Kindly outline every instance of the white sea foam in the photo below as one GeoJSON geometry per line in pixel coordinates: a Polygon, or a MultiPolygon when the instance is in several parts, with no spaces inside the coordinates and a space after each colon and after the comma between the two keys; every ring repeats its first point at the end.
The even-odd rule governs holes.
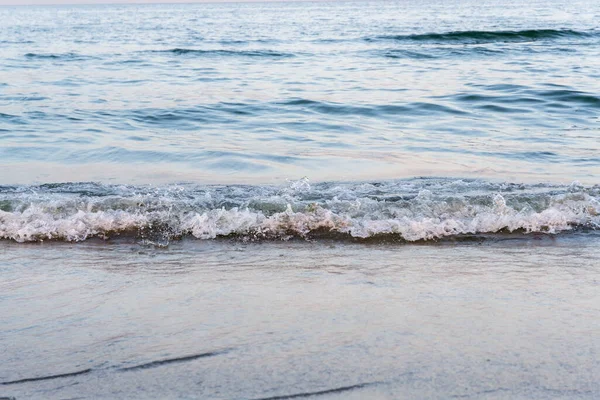
{"type": "Polygon", "coordinates": [[[557,233],[580,227],[600,228],[600,204],[597,187],[587,188],[577,185],[561,187],[541,186],[492,186],[488,183],[453,181],[398,182],[385,184],[324,184],[311,186],[306,179],[284,188],[264,187],[225,187],[140,189],[110,187],[110,191],[100,188],[95,191],[78,187],[26,190],[11,188],[0,191],[0,238],[22,242],[52,239],[56,240],[79,241],[92,237],[107,237],[126,234],[142,237],[160,237],[168,239],[185,236],[208,239],[233,235],[261,239],[280,239],[332,234],[365,239],[389,234],[407,241],[432,240],[461,235],[489,234],[498,232],[557,233]]]}

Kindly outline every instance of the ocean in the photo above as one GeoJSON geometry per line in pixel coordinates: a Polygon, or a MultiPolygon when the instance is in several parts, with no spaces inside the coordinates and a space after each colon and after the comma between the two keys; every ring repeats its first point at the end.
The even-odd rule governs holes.
{"type": "Polygon", "coordinates": [[[370,398],[594,399],[600,397],[600,178],[600,2],[590,1],[394,0],[390,1],[18,6],[0,7],[0,398],[91,399],[203,398],[212,399],[370,398]]]}

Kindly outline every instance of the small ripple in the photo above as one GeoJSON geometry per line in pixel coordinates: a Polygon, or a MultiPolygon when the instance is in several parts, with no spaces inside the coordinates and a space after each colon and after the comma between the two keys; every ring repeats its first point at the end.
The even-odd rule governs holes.
{"type": "Polygon", "coordinates": [[[471,105],[479,109],[496,113],[525,112],[532,112],[536,108],[520,108],[506,106],[512,104],[519,104],[544,109],[548,112],[554,112],[557,110],[567,110],[576,107],[584,107],[594,109],[600,108],[600,97],[590,93],[566,89],[542,90],[516,85],[517,86],[479,85],[478,88],[490,93],[490,94],[478,92],[463,92],[455,94],[435,97],[434,98],[471,105]]]}
{"type": "Polygon", "coordinates": [[[299,393],[286,395],[267,397],[261,398],[255,400],[279,400],[301,398],[320,396],[329,394],[333,394],[346,392],[363,388],[377,384],[378,382],[368,382],[370,383],[365,383],[348,386],[341,387],[318,391],[306,392],[299,393]]]}
{"type": "Polygon", "coordinates": [[[178,56],[186,55],[189,56],[223,56],[244,57],[286,58],[295,56],[294,54],[281,52],[270,50],[229,50],[221,49],[207,50],[197,49],[175,48],[174,49],[160,50],[154,50],[150,52],[157,53],[171,54],[178,56]]]}
{"type": "Polygon", "coordinates": [[[43,96],[9,96],[3,98],[4,100],[13,101],[24,101],[22,102],[39,101],[47,100],[50,98],[43,96]]]}
{"type": "Polygon", "coordinates": [[[504,114],[505,113],[528,113],[532,112],[532,110],[520,108],[508,107],[498,105],[490,104],[484,104],[477,107],[482,110],[491,112],[504,114]]]}
{"type": "Polygon", "coordinates": [[[57,379],[67,377],[77,376],[87,374],[91,372],[91,368],[79,371],[73,372],[60,374],[44,376],[39,377],[27,378],[11,381],[4,382],[0,382],[1,385],[8,385],[24,383],[37,381],[57,379]]]}
{"type": "Polygon", "coordinates": [[[85,60],[96,59],[96,57],[88,56],[70,52],[71,53],[57,54],[30,53],[25,53],[24,57],[31,60],[50,60],[71,61],[80,61],[85,60]]]}
{"type": "Polygon", "coordinates": [[[219,40],[218,43],[226,45],[244,45],[258,43],[276,43],[281,42],[280,40],[276,39],[222,39],[224,40],[219,40]]]}
{"type": "Polygon", "coordinates": [[[550,90],[548,91],[542,91],[538,92],[539,96],[546,98],[557,100],[567,103],[575,103],[592,106],[595,108],[600,108],[600,97],[595,95],[579,91],[571,90],[550,90]]]}
{"type": "Polygon", "coordinates": [[[33,44],[36,42],[29,40],[0,40],[0,44],[33,44]]]}
{"type": "Polygon", "coordinates": [[[426,53],[407,50],[395,49],[385,50],[379,53],[384,57],[395,59],[434,59],[439,57],[430,54],[426,54],[426,53]]]}
{"type": "Polygon", "coordinates": [[[181,357],[154,361],[147,363],[130,367],[121,368],[120,371],[129,371],[145,369],[153,368],[165,365],[179,363],[196,360],[196,359],[212,357],[225,353],[227,351],[219,351],[215,352],[211,352],[181,357]]]}
{"type": "Polygon", "coordinates": [[[354,105],[341,103],[323,102],[300,98],[285,101],[278,104],[286,106],[301,106],[319,113],[337,115],[354,115],[371,116],[394,115],[402,114],[409,115],[419,115],[435,113],[460,114],[467,114],[467,112],[454,108],[439,104],[422,102],[417,102],[402,104],[386,104],[364,105],[354,105]]]}
{"type": "Polygon", "coordinates": [[[511,31],[509,30],[501,31],[455,31],[444,33],[431,33],[419,34],[397,35],[387,35],[377,36],[373,38],[364,38],[369,41],[378,40],[411,41],[418,42],[445,43],[476,44],[484,43],[507,42],[527,42],[545,40],[553,40],[563,38],[587,38],[597,36],[597,32],[590,32],[578,31],[567,29],[531,29],[511,31]]]}
{"type": "Polygon", "coordinates": [[[0,121],[6,121],[13,124],[24,125],[28,123],[20,116],[10,114],[0,113],[0,121]]]}

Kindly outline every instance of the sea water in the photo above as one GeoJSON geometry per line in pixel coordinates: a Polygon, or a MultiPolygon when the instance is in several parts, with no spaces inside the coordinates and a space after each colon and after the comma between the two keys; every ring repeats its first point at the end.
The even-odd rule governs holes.
{"type": "Polygon", "coordinates": [[[597,398],[600,394],[599,256],[600,198],[600,3],[593,1],[403,1],[309,2],[0,7],[0,398],[208,398],[212,399],[355,398],[597,398]]]}

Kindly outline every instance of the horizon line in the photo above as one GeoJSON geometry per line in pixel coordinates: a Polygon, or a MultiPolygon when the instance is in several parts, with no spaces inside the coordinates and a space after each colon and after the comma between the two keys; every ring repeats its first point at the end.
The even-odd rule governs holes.
{"type": "MultiPolygon", "coordinates": [[[[0,7],[16,7],[39,6],[92,6],[115,5],[161,5],[184,4],[221,4],[228,3],[232,4],[239,3],[294,3],[319,2],[358,1],[356,0],[171,0],[173,1],[165,0],[154,1],[150,0],[118,0],[114,1],[109,0],[96,3],[86,2],[79,2],[76,0],[67,0],[67,2],[61,3],[41,3],[31,2],[25,3],[21,2],[17,3],[10,3],[6,4],[0,3],[0,7]]],[[[380,0],[365,0],[368,1],[382,1],[380,0]]]]}

